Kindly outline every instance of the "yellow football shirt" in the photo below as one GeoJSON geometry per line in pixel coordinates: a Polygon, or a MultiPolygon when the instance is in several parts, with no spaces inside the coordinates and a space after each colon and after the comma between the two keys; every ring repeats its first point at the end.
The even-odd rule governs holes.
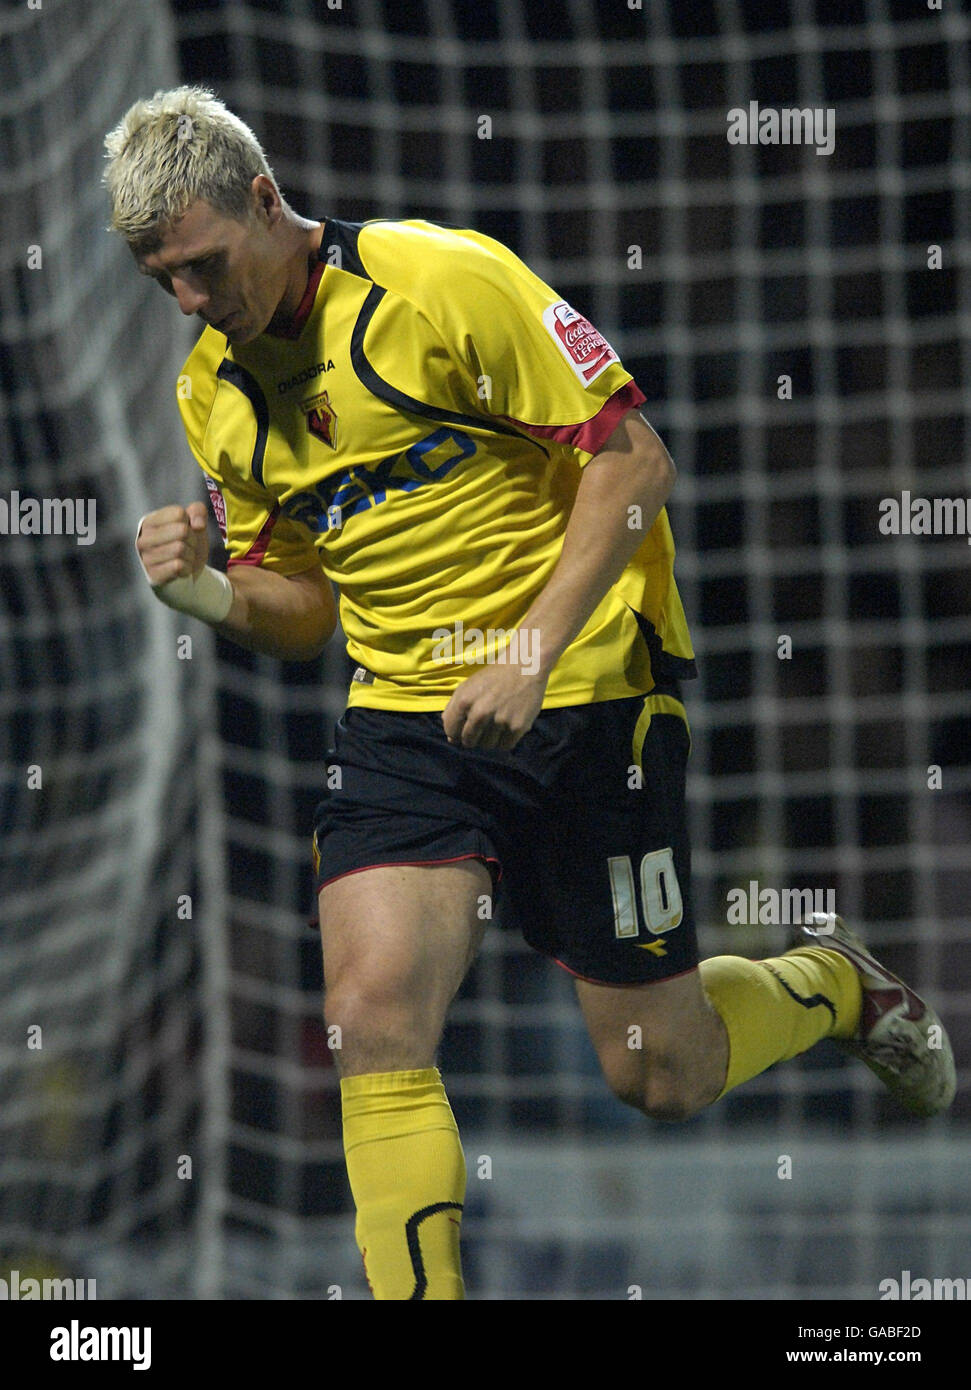
{"type": "MultiPolygon", "coordinates": [[[[645,400],[605,339],[503,245],[484,235],[416,220],[351,223],[327,218],[314,274],[287,337],[266,333],[238,348],[207,326],[183,369],[178,402],[190,446],[204,472],[232,565],[252,563],[288,576],[318,564],[339,589],[339,613],[350,656],[357,664],[348,704],[400,710],[440,710],[478,662],[514,659],[528,667],[535,658],[526,638],[509,639],[555,567],[584,464],[601,449],[623,415],[645,400]]],[[[695,674],[691,645],[673,573],[674,545],[663,509],[630,563],[553,668],[543,707],[565,706],[636,695],[665,679],[695,674]]]]}

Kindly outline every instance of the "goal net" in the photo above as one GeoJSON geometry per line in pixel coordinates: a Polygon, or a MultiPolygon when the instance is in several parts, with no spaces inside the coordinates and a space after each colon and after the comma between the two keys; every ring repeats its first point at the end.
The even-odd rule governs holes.
{"type": "Polygon", "coordinates": [[[967,458],[970,16],[894,0],[569,4],[549,7],[516,0],[177,2],[160,7],[104,1],[24,13],[11,26],[2,109],[18,213],[4,264],[3,335],[16,344],[3,428],[22,460],[8,487],[98,497],[99,542],[3,540],[10,792],[5,837],[12,966],[0,982],[9,1028],[10,1100],[0,1117],[13,1182],[0,1200],[2,1247],[86,1260],[119,1296],[135,1289],[249,1298],[366,1296],[340,1151],[339,1093],[320,1010],[320,945],[306,924],[313,911],[308,839],[350,670],[338,639],[318,663],[283,664],[208,644],[198,623],[178,625],[140,590],[130,543],[133,519],[148,505],[198,494],[198,471],[178,439],[170,384],[185,344],[173,307],[132,275],[101,229],[100,138],[130,101],[174,80],[208,83],[257,131],[288,200],[302,215],[429,217],[498,236],[605,332],[648,397],[650,416],[680,470],[670,513],[679,549],[677,575],[694,636],[701,678],[686,689],[694,742],[690,780],[697,913],[704,953],[778,954],[787,929],[758,920],[759,904],[795,892],[830,894],[886,962],[930,995],[955,1039],[962,1088],[951,1116],[924,1128],[904,1123],[866,1070],[828,1045],[768,1072],[682,1129],[651,1123],[608,1096],[563,972],[528,952],[516,934],[492,932],[453,1010],[440,1061],[469,1162],[466,1281],[477,1298],[877,1298],[880,1279],[963,1275],[971,1255],[971,1210],[964,1161],[971,895],[967,672],[971,668],[968,526],[949,535],[880,526],[911,501],[971,498],[967,458]],[[808,111],[807,139],[774,143],[765,112],[808,111]],[[28,1026],[54,1019],[43,1052],[27,1050],[28,1026]],[[44,245],[44,272],[25,270],[27,245],[44,245]],[[26,764],[44,766],[44,791],[26,791],[26,764]],[[173,643],[191,628],[193,660],[178,662],[173,643]],[[201,1156],[190,1183],[178,1177],[177,1158],[201,1156]],[[181,921],[173,904],[189,893],[197,914],[181,921]]]}
{"type": "Polygon", "coordinates": [[[0,1278],[94,1278],[100,1295],[137,1292],[141,1252],[142,1290],[183,1288],[208,1268],[193,1246],[210,1212],[195,1179],[218,1163],[204,1091],[221,1085],[206,1070],[202,1026],[207,995],[218,980],[220,858],[204,853],[215,801],[210,711],[213,665],[207,629],[193,628],[154,600],[142,577],[132,541],[139,516],[186,490],[185,458],[173,434],[172,383],[188,341],[164,304],[145,294],[122,244],[105,232],[101,137],[141,87],[178,80],[168,14],[148,6],[47,4],[0,15],[0,139],[5,210],[0,285],[2,408],[0,415],[0,620],[3,792],[0,802],[0,1278]]]}

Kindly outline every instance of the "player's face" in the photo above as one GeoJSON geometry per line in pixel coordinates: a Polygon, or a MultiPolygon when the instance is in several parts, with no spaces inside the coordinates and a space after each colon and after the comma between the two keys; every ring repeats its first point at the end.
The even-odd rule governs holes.
{"type": "Polygon", "coordinates": [[[182,218],[163,231],[160,246],[149,254],[136,255],[141,273],[154,277],[176,299],[184,315],[195,314],[223,333],[234,345],[250,341],[267,328],[286,290],[287,277],[265,218],[257,213],[244,223],[217,211],[201,199],[190,206],[182,218]]]}

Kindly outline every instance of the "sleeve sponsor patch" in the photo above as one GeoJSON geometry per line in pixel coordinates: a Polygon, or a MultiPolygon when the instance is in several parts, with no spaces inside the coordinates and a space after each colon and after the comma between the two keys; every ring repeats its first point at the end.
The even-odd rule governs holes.
{"type": "Polygon", "coordinates": [[[585,317],[581,316],[565,302],[559,302],[547,308],[542,317],[544,325],[553,337],[578,378],[586,385],[590,384],[608,367],[620,359],[604,338],[585,317]]]}
{"type": "Polygon", "coordinates": [[[224,543],[227,543],[227,523],[225,501],[217,483],[206,473],[205,480],[209,495],[211,505],[224,543]]]}

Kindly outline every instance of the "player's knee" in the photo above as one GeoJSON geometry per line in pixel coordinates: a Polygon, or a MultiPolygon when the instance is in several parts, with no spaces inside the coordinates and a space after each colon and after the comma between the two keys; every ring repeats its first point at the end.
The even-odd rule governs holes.
{"type": "Polygon", "coordinates": [[[652,1047],[636,1053],[618,1053],[603,1060],[605,1077],[614,1095],[624,1103],[652,1118],[671,1123],[686,1120],[699,1112],[707,1103],[678,1053],[662,1048],[652,1047]]]}
{"type": "Polygon", "coordinates": [[[643,1110],[645,1093],[645,1077],[643,1059],[640,1054],[634,1054],[628,1051],[619,1051],[600,1056],[602,1069],[609,1088],[617,1099],[634,1109],[643,1110]]]}
{"type": "Polygon", "coordinates": [[[648,1067],[645,1077],[641,1108],[645,1114],[654,1119],[669,1123],[682,1122],[692,1117],[704,1108],[705,1102],[696,1086],[674,1059],[665,1058],[648,1067]]]}
{"type": "Polygon", "coordinates": [[[324,1015],[336,1065],[342,1074],[350,1072],[376,1072],[427,1067],[431,1065],[437,1043],[437,1034],[431,1019],[415,1010],[409,1002],[386,990],[345,986],[325,991],[324,1015]]]}
{"type": "Polygon", "coordinates": [[[642,1109],[644,1092],[643,1081],[639,1076],[631,1076],[624,1072],[613,1074],[605,1068],[607,1082],[611,1091],[618,1100],[634,1109],[642,1109]]]}

